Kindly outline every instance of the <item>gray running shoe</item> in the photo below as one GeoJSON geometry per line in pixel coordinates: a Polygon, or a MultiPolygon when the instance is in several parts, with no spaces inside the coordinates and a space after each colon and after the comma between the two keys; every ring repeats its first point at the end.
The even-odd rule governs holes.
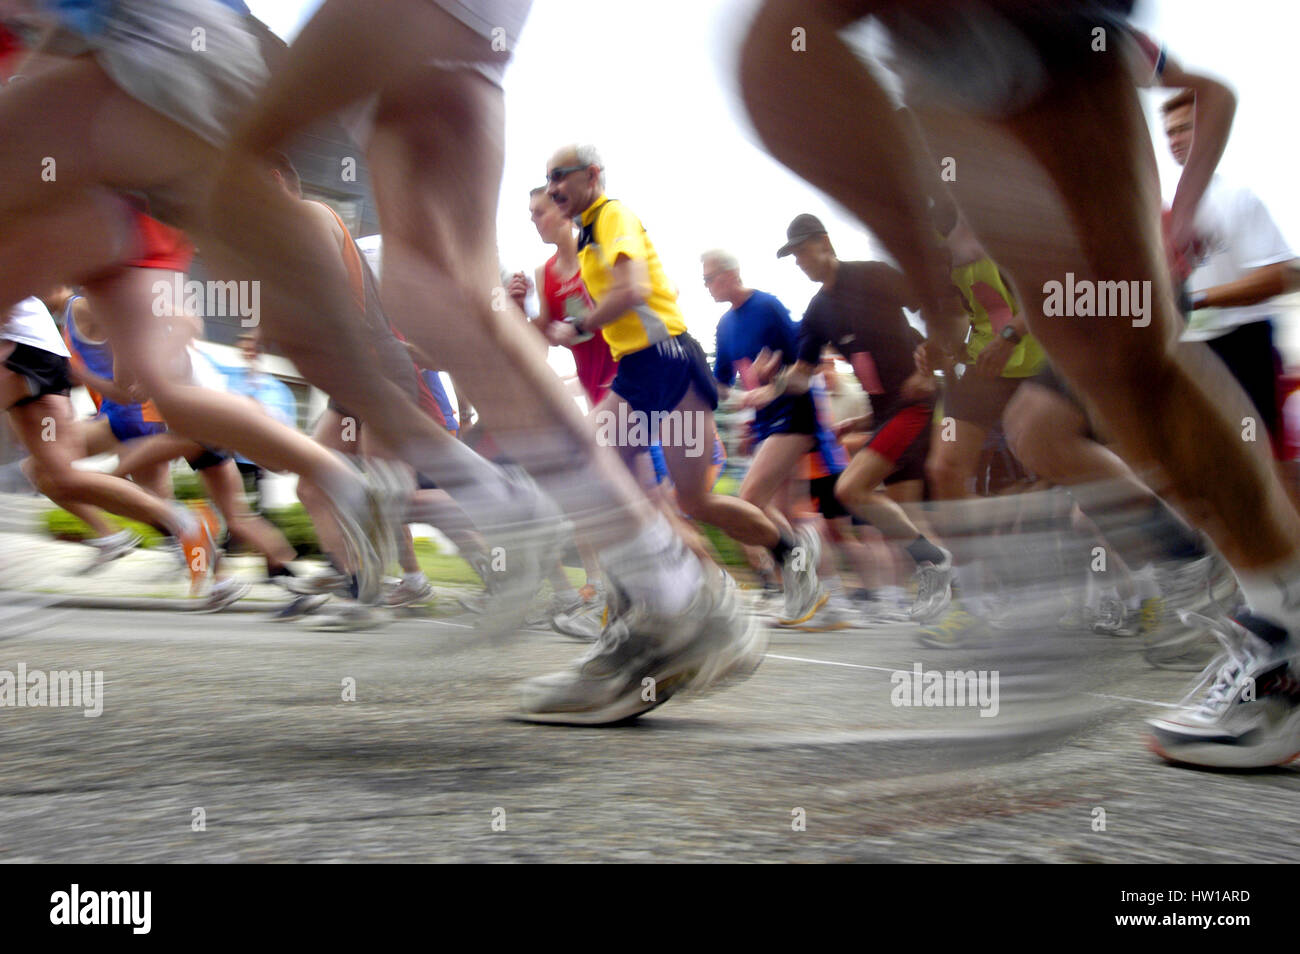
{"type": "Polygon", "coordinates": [[[214,613],[222,611],[240,600],[251,592],[252,585],[248,582],[232,578],[227,578],[213,583],[206,600],[204,604],[195,611],[201,613],[214,613]]]}
{"type": "Polygon", "coordinates": [[[143,541],[139,535],[129,530],[124,530],[106,537],[87,540],[86,543],[96,550],[95,556],[78,574],[87,574],[93,572],[133,551],[143,541]]]}
{"type": "Polygon", "coordinates": [[[779,621],[780,626],[795,626],[809,621],[818,610],[825,605],[828,596],[818,577],[817,568],[819,564],[821,551],[820,539],[816,531],[803,528],[795,532],[799,543],[784,560],[782,570],[785,596],[784,615],[779,621]]]}
{"type": "Polygon", "coordinates": [[[940,548],[944,554],[943,562],[937,565],[929,561],[919,564],[916,571],[917,596],[909,615],[914,622],[926,623],[939,619],[947,609],[952,599],[951,587],[953,574],[951,553],[940,548]]]}
{"type": "Polygon", "coordinates": [[[616,586],[610,582],[610,620],[591,649],[568,670],[531,680],[523,687],[522,719],[533,722],[584,725],[606,725],[630,720],[653,709],[683,690],[705,691],[748,676],[761,664],[767,641],[763,631],[740,607],[734,582],[724,575],[715,579],[702,579],[694,600],[679,614],[664,617],[643,604],[627,606],[614,596],[616,586]]]}
{"type": "Polygon", "coordinates": [[[387,613],[373,606],[356,603],[351,603],[343,606],[339,613],[318,616],[310,622],[309,628],[318,631],[350,632],[377,629],[387,624],[391,618],[387,613]]]}
{"type": "Polygon", "coordinates": [[[322,594],[320,595],[304,595],[296,596],[293,600],[277,611],[268,615],[270,621],[281,622],[293,620],[312,614],[329,601],[330,596],[322,594]]]}
{"type": "Polygon", "coordinates": [[[604,599],[590,602],[582,602],[568,610],[557,613],[551,618],[551,625],[558,633],[589,642],[598,639],[604,626],[604,618],[606,611],[606,604],[604,599]]]}
{"type": "Polygon", "coordinates": [[[330,569],[319,572],[310,577],[276,577],[275,580],[285,589],[292,594],[305,596],[330,595],[352,599],[352,583],[349,576],[330,569]]]}
{"type": "Polygon", "coordinates": [[[427,577],[421,575],[417,580],[404,577],[385,593],[384,604],[391,608],[405,607],[430,602],[434,596],[434,587],[427,577]]]}

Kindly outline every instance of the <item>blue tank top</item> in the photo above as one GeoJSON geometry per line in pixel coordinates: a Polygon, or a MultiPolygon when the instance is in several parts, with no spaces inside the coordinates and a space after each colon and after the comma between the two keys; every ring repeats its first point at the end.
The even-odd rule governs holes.
{"type": "Polygon", "coordinates": [[[72,296],[65,306],[64,325],[67,330],[68,345],[92,373],[100,377],[111,380],[113,376],[113,356],[111,348],[107,342],[93,343],[79,334],[73,316],[73,304],[82,296],[72,296]]]}

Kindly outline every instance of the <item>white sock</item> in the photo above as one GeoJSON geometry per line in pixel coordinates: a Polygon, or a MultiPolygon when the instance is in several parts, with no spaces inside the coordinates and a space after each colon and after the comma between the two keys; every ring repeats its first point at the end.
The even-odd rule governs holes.
{"type": "Polygon", "coordinates": [[[703,579],[703,568],[698,559],[680,540],[662,515],[656,515],[653,520],[631,539],[602,551],[599,556],[601,565],[609,579],[613,581],[634,601],[647,603],[665,616],[681,612],[691,602],[703,579]]]}

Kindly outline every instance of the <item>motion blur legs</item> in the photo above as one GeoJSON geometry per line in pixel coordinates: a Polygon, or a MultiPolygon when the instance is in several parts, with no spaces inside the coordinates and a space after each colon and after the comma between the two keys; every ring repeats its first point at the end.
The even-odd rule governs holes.
{"type": "MultiPolygon", "coordinates": [[[[1207,695],[1170,718],[1155,721],[1153,746],[1167,758],[1212,765],[1265,765],[1300,754],[1300,695],[1295,691],[1296,648],[1287,631],[1300,629],[1299,521],[1261,446],[1242,439],[1240,420],[1250,415],[1246,397],[1220,364],[1206,360],[1205,348],[1176,348],[1177,314],[1162,250],[1156,169],[1142,111],[1120,50],[1105,56],[1089,53],[1086,45],[1039,51],[1024,42],[996,66],[1008,73],[1039,67],[1044,75],[1027,104],[983,103],[984,118],[940,104],[944,93],[912,105],[934,155],[952,158],[959,170],[952,185],[960,207],[990,253],[1030,295],[1054,282],[1135,281],[1150,292],[1147,314],[1050,320],[1030,310],[1030,327],[1058,368],[1097,413],[1127,461],[1177,498],[1190,518],[1210,535],[1236,570],[1254,616],[1220,623],[1227,660],[1201,683],[1207,695]]],[[[906,15],[905,3],[842,2],[810,8],[784,0],[768,0],[746,40],[741,72],[747,101],[760,135],[781,159],[850,208],[879,236],[902,266],[924,302],[937,301],[946,280],[929,265],[919,157],[908,153],[906,133],[881,88],[835,32],[872,11],[906,15]],[[802,128],[811,90],[826,124],[840,132],[831,143],[809,140],[802,128]],[[821,32],[818,53],[789,54],[792,27],[821,32]]],[[[997,19],[1004,5],[984,4],[982,14],[997,19]]],[[[950,331],[931,326],[932,337],[950,331]]]]}

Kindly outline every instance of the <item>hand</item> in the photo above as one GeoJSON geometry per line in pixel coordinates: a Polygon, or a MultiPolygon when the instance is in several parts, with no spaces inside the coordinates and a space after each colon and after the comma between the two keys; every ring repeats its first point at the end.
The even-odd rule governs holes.
{"type": "Polygon", "coordinates": [[[954,286],[948,285],[949,294],[943,295],[932,308],[922,310],[921,314],[926,327],[928,340],[933,342],[946,353],[957,354],[965,340],[970,324],[970,316],[965,309],[965,300],[954,286]]]}
{"type": "Polygon", "coordinates": [[[923,374],[918,371],[904,381],[900,389],[900,397],[903,402],[908,404],[915,403],[932,398],[938,390],[933,375],[923,374]]]}
{"type": "Polygon", "coordinates": [[[545,333],[548,340],[552,345],[572,347],[578,336],[577,330],[572,323],[564,321],[552,321],[546,328],[545,333]]]}
{"type": "MultiPolygon", "coordinates": [[[[760,384],[767,384],[782,367],[782,351],[771,352],[765,346],[755,358],[751,370],[760,384]]],[[[764,403],[770,403],[770,398],[764,403]]]]}
{"type": "Polygon", "coordinates": [[[995,378],[1000,376],[1016,346],[1002,336],[997,336],[982,350],[976,360],[975,367],[976,372],[982,376],[990,378],[995,378]]]}
{"type": "Polygon", "coordinates": [[[741,407],[750,408],[757,410],[770,404],[776,397],[775,388],[770,384],[766,384],[758,388],[746,392],[741,402],[741,407]]]}
{"type": "Polygon", "coordinates": [[[532,287],[532,282],[523,271],[516,273],[511,277],[507,289],[509,295],[522,311],[528,294],[532,287]]]}
{"type": "Polygon", "coordinates": [[[916,368],[921,374],[931,374],[940,369],[947,375],[952,374],[954,367],[953,355],[936,339],[931,338],[920,344],[914,353],[916,368]]]}
{"type": "Polygon", "coordinates": [[[869,430],[872,420],[871,414],[847,418],[834,424],[832,430],[835,437],[840,438],[850,433],[869,430]]]}

